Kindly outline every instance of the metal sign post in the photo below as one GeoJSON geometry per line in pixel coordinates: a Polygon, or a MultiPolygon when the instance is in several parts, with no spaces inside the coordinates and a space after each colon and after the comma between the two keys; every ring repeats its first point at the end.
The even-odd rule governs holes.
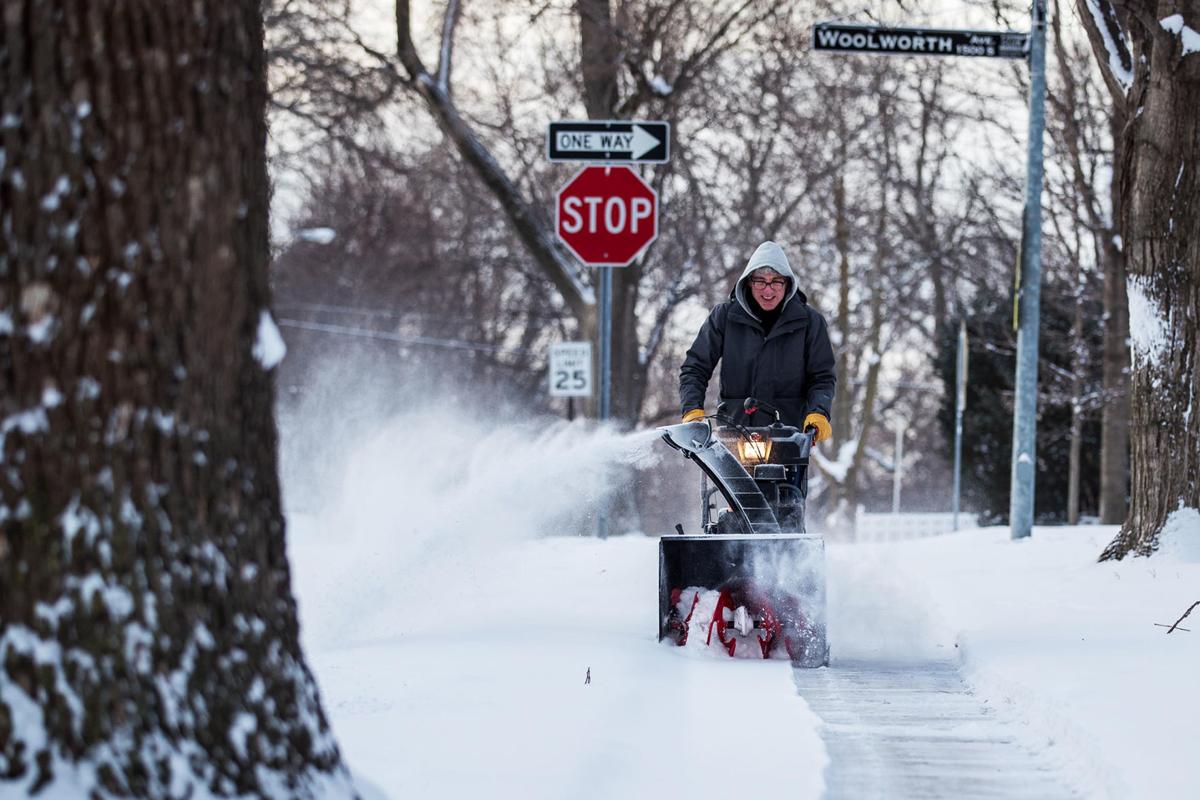
{"type": "MultiPolygon", "coordinates": [[[[599,267],[601,276],[600,297],[600,379],[599,420],[603,423],[610,419],[611,411],[611,376],[612,306],[612,282],[614,266],[599,267]]],[[[601,502],[598,514],[598,537],[605,540],[609,532],[608,507],[607,502],[601,502]]]]}
{"type": "Polygon", "coordinates": [[[611,359],[613,267],[600,267],[600,305],[600,378],[599,419],[606,422],[611,417],[611,359]]]}
{"type": "Polygon", "coordinates": [[[903,449],[905,425],[903,420],[897,419],[896,424],[894,448],[892,514],[900,514],[901,493],[903,470],[902,464],[903,460],[903,449]]]}
{"type": "Polygon", "coordinates": [[[961,489],[962,422],[966,403],[966,390],[968,366],[968,344],[965,322],[960,320],[956,362],[955,440],[954,445],[953,531],[959,531],[959,520],[961,489]]]}
{"type": "Polygon", "coordinates": [[[1043,183],[1043,145],[1045,90],[1045,0],[1033,0],[1030,58],[1031,78],[1026,190],[1018,298],[1019,326],[1018,330],[1010,514],[1011,537],[1017,540],[1031,535],[1033,522],[1036,464],[1036,437],[1038,342],[1040,315],[1041,254],[1041,198],[1043,183]]]}

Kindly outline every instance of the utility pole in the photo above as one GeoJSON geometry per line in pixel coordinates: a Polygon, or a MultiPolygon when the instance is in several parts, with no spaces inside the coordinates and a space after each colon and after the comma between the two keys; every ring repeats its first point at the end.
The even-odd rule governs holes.
{"type": "Polygon", "coordinates": [[[898,515],[900,511],[902,476],[903,471],[902,466],[905,422],[897,417],[896,424],[894,448],[892,513],[898,515]]]}
{"type": "Polygon", "coordinates": [[[1045,0],[1033,0],[1030,40],[1030,86],[1026,192],[1023,220],[1022,244],[1018,269],[1018,331],[1010,505],[1011,538],[1025,538],[1031,535],[1034,512],[1036,461],[1036,438],[1038,347],[1040,315],[1041,253],[1041,199],[1043,184],[1043,137],[1045,117],[1045,0]]]}

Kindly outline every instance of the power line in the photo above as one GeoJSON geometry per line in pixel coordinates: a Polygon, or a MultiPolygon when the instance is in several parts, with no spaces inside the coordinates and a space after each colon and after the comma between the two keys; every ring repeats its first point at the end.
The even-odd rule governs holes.
{"type": "Polygon", "coordinates": [[[539,356],[544,354],[527,348],[502,346],[483,343],[423,336],[412,336],[383,331],[281,318],[277,322],[280,326],[304,330],[340,335],[389,341],[409,345],[426,346],[477,352],[488,352],[503,355],[539,356]]]}
{"type": "MultiPolygon", "coordinates": [[[[277,311],[312,311],[326,313],[352,314],[366,316],[380,316],[392,318],[409,318],[466,321],[474,321],[474,318],[450,316],[446,314],[393,309],[377,309],[325,303],[299,302],[283,302],[276,305],[277,311]]],[[[515,309],[511,310],[499,310],[498,315],[513,318],[525,317],[531,319],[561,320],[565,315],[549,313],[538,313],[515,309]]]]}

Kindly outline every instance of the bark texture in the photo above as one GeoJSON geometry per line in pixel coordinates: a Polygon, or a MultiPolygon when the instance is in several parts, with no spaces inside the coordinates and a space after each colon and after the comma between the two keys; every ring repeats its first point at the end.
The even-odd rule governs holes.
{"type": "MultiPolygon", "coordinates": [[[[1114,20],[1123,27],[1124,40],[1131,44],[1133,76],[1126,98],[1114,93],[1114,100],[1128,112],[1122,143],[1121,226],[1124,236],[1133,361],[1131,381],[1131,508],[1120,533],[1101,555],[1102,559],[1152,553],[1167,517],[1180,507],[1200,507],[1200,376],[1196,362],[1200,336],[1200,116],[1200,52],[1185,53],[1185,39],[1173,22],[1200,31],[1200,0],[1164,0],[1117,4],[1093,0],[1114,13],[1102,15],[1111,29],[1114,20]]],[[[1094,27],[1092,41],[1102,63],[1110,63],[1108,49],[1094,27]]]]}
{"type": "Polygon", "coordinates": [[[286,554],[277,471],[272,377],[274,325],[268,313],[268,211],[262,9],[254,0],[151,4],[28,0],[5,3],[0,23],[0,502],[0,786],[34,791],[56,784],[83,797],[348,796],[354,794],[301,652],[286,554]]]}

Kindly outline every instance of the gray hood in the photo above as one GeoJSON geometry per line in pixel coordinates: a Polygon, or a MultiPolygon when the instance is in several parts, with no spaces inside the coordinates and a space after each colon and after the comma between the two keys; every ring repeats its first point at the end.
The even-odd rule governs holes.
{"type": "Polygon", "coordinates": [[[799,291],[796,278],[781,247],[772,241],[766,241],[759,246],[750,258],[730,297],[737,300],[740,305],[752,318],[759,319],[753,310],[749,290],[746,283],[750,275],[758,268],[768,267],[789,280],[789,289],[779,308],[781,312],[798,293],[801,297],[801,302],[806,302],[807,298],[799,291]]]}

